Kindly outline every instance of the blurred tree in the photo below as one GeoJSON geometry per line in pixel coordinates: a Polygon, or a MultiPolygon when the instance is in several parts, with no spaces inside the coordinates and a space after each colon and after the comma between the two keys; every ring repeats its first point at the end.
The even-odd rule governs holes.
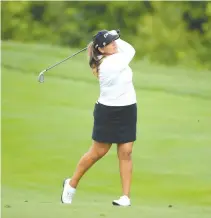
{"type": "Polygon", "coordinates": [[[17,40],[21,41],[24,37],[25,40],[30,40],[31,36],[29,33],[28,28],[30,27],[29,25],[32,20],[31,15],[29,9],[30,3],[28,2],[19,2],[19,4],[12,2],[8,1],[10,2],[2,2],[1,13],[2,17],[1,22],[2,29],[1,31],[2,35],[2,39],[10,39],[17,40]]]}
{"type": "Polygon", "coordinates": [[[73,47],[84,47],[92,38],[96,31],[103,29],[115,29],[120,28],[122,37],[136,46],[137,53],[137,57],[145,57],[155,61],[167,64],[175,64],[179,63],[199,66],[211,68],[210,54],[211,48],[211,2],[194,1],[182,2],[135,1],[135,2],[119,1],[90,1],[22,1],[18,2],[14,1],[3,1],[1,9],[2,15],[2,40],[33,41],[44,43],[49,43],[63,45],[67,45],[73,47]]]}

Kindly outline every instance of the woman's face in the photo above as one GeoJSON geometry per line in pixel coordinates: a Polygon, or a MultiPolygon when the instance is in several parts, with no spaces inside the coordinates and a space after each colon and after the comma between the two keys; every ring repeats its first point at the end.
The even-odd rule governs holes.
{"type": "Polygon", "coordinates": [[[117,51],[117,46],[116,41],[113,41],[106,46],[102,48],[98,48],[100,52],[104,55],[111,55],[117,53],[118,49],[117,51]]]}

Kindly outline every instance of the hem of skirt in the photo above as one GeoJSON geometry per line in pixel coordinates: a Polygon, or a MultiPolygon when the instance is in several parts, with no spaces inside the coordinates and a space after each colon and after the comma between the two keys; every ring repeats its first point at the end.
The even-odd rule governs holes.
{"type": "Polygon", "coordinates": [[[95,141],[101,143],[116,144],[120,144],[134,142],[136,141],[136,139],[128,140],[117,141],[115,140],[100,140],[95,138],[91,138],[95,141]]]}

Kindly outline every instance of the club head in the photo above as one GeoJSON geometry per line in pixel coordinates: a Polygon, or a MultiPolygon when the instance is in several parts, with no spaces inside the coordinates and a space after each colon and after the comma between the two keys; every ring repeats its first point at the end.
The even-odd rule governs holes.
{"type": "Polygon", "coordinates": [[[40,83],[44,83],[44,74],[45,73],[41,72],[38,77],[38,80],[40,83]]]}

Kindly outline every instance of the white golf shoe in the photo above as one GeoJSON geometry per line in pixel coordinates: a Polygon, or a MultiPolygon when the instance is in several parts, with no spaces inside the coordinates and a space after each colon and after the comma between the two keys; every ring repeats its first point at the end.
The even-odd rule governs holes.
{"type": "Polygon", "coordinates": [[[76,189],[70,186],[69,183],[71,179],[67,178],[69,179],[65,179],[63,183],[63,191],[61,197],[61,202],[65,204],[71,204],[72,202],[73,197],[76,191],[76,189]]]}
{"type": "Polygon", "coordinates": [[[121,196],[118,200],[113,200],[112,204],[115,206],[131,206],[130,201],[130,200],[127,196],[123,195],[125,196],[121,196]]]}

